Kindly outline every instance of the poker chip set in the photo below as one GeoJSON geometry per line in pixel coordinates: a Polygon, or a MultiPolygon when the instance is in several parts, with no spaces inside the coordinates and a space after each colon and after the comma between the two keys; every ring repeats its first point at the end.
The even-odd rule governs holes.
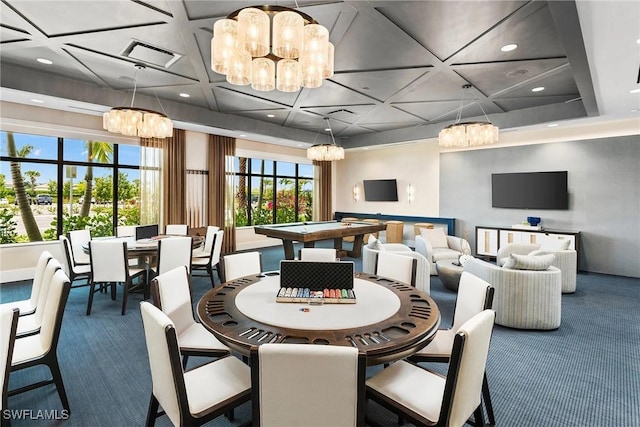
{"type": "Polygon", "coordinates": [[[301,288],[281,287],[275,301],[288,303],[290,302],[316,304],[332,303],[335,304],[352,304],[356,302],[356,298],[353,289],[342,289],[326,288],[323,290],[312,290],[308,288],[301,288]]]}
{"type": "Polygon", "coordinates": [[[276,302],[291,303],[326,304],[356,304],[356,297],[353,288],[354,267],[353,262],[316,262],[283,260],[280,264],[280,288],[276,296],[276,302]]]}

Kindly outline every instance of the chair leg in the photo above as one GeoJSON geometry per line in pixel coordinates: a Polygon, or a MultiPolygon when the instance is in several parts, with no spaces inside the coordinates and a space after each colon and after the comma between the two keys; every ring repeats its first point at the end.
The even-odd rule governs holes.
{"type": "Polygon", "coordinates": [[[114,282],[110,283],[111,289],[111,298],[114,302],[116,299],[116,287],[117,283],[112,283],[114,282]]]}
{"type": "Polygon", "coordinates": [[[152,392],[151,396],[147,415],[146,423],[146,427],[154,427],[156,418],[157,418],[158,414],[159,403],[152,392]]]}
{"type": "Polygon", "coordinates": [[[54,358],[48,365],[50,369],[54,383],[58,392],[63,407],[70,415],[70,407],[67,396],[59,366],[57,358],[54,358]]]}
{"type": "MultiPolygon", "coordinates": [[[[89,292],[89,296],[88,300],[87,307],[86,315],[89,316],[91,312],[92,305],[94,293],[95,293],[95,283],[92,283],[89,292]]],[[[102,288],[102,283],[101,286],[102,288]]]]}
{"type": "Polygon", "coordinates": [[[485,373],[483,379],[482,390],[482,394],[487,413],[488,421],[488,425],[495,426],[496,424],[495,417],[491,400],[486,372],[485,373]]]}
{"type": "Polygon", "coordinates": [[[124,286],[124,291],[122,309],[121,315],[125,315],[126,313],[128,299],[129,289],[131,283],[130,279],[129,281],[125,282],[123,288],[124,286]]]}
{"type": "Polygon", "coordinates": [[[483,413],[482,402],[474,412],[474,426],[478,426],[483,427],[485,426],[484,419],[484,415],[483,413]]]}
{"type": "Polygon", "coordinates": [[[207,267],[207,271],[209,275],[212,287],[213,289],[215,286],[213,272],[212,268],[210,264],[208,264],[207,267]]]}

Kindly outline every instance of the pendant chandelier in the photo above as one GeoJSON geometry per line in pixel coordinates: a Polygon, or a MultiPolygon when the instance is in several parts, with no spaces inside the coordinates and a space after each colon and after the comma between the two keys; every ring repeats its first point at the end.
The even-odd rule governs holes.
{"type": "Polygon", "coordinates": [[[344,159],[344,149],[336,144],[334,136],[330,125],[329,118],[325,118],[331,139],[331,143],[315,144],[311,147],[307,149],[307,158],[311,160],[320,161],[331,161],[344,159]]]}
{"type": "Polygon", "coordinates": [[[331,77],[334,71],[334,45],[330,43],[328,30],[309,16],[297,10],[285,7],[265,5],[248,7],[235,11],[226,18],[215,21],[211,45],[212,61],[211,66],[213,71],[225,75],[228,82],[235,85],[250,85],[256,91],[270,91],[276,89],[283,92],[295,92],[302,88],[316,88],[321,86],[324,79],[331,77]]]}
{"type": "Polygon", "coordinates": [[[110,132],[121,134],[127,136],[135,136],[143,138],[165,138],[173,135],[173,125],[171,121],[165,114],[150,110],[133,107],[137,86],[137,75],[138,71],[146,67],[141,64],[136,64],[136,73],[134,79],[134,88],[130,107],[113,107],[110,111],[103,113],[103,128],[110,132]]]}
{"type": "Polygon", "coordinates": [[[463,92],[455,123],[444,128],[439,134],[439,146],[450,148],[452,147],[457,148],[485,145],[497,143],[499,138],[499,129],[490,122],[481,104],[474,93],[474,99],[480,107],[485,117],[486,122],[460,122],[466,93],[472,86],[467,84],[463,86],[463,92]]]}

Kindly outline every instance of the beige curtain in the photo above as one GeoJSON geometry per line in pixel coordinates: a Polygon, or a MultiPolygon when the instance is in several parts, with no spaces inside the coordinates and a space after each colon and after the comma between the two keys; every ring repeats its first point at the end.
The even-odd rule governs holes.
{"type": "Polygon", "coordinates": [[[208,224],[208,172],[205,170],[187,170],[187,194],[186,198],[187,216],[187,223],[191,229],[195,228],[204,227],[208,224]]]}
{"type": "Polygon", "coordinates": [[[222,253],[234,253],[236,248],[235,239],[235,218],[234,193],[233,159],[235,155],[235,139],[216,135],[209,135],[208,176],[209,196],[208,211],[209,225],[215,225],[225,230],[222,253]]]}
{"type": "Polygon", "coordinates": [[[160,224],[160,205],[158,202],[162,193],[161,184],[162,150],[162,140],[153,138],[140,138],[141,151],[140,168],[140,224],[144,225],[149,224],[160,224]]]}
{"type": "Polygon", "coordinates": [[[313,161],[314,169],[314,193],[313,216],[314,221],[327,221],[333,219],[332,198],[332,162],[326,161],[313,161]]]}
{"type": "Polygon", "coordinates": [[[187,224],[186,211],[186,144],[185,131],[181,129],[174,129],[173,137],[165,138],[162,145],[163,157],[162,180],[163,196],[161,221],[162,225],[171,224],[187,224]]]}

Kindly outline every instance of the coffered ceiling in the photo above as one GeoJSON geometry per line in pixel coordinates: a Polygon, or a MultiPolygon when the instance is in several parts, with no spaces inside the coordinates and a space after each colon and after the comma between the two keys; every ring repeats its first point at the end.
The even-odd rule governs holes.
{"type": "MultiPolygon", "coordinates": [[[[166,111],[179,127],[199,126],[210,131],[235,136],[244,135],[280,144],[312,143],[325,128],[324,117],[329,117],[334,134],[346,148],[435,137],[440,129],[456,119],[465,83],[473,85],[462,110],[462,118],[483,117],[483,111],[502,129],[608,115],[628,115],[639,103],[640,96],[626,98],[620,93],[638,86],[640,8],[637,2],[510,1],[297,1],[297,6],[330,30],[330,39],[335,45],[335,74],[318,89],[303,89],[297,93],[259,92],[247,86],[233,86],[211,69],[210,46],[213,22],[252,2],[240,1],[158,0],[100,0],[68,1],[2,0],[0,7],[0,96],[7,101],[30,103],[35,97],[44,100],[47,107],[98,115],[112,107],[130,105],[135,75],[138,89],[134,106],[166,111]],[[611,12],[615,18],[605,32],[599,23],[611,12]],[[610,60],[613,42],[622,44],[620,55],[610,60]],[[503,53],[501,46],[517,43],[517,49],[503,53]],[[136,74],[135,63],[143,63],[147,67],[136,74]],[[48,66],[37,62],[38,57],[54,62],[48,66]],[[545,87],[540,93],[531,91],[536,87],[545,87]]],[[[274,1],[279,6],[297,7],[294,1],[274,1]]]]}

